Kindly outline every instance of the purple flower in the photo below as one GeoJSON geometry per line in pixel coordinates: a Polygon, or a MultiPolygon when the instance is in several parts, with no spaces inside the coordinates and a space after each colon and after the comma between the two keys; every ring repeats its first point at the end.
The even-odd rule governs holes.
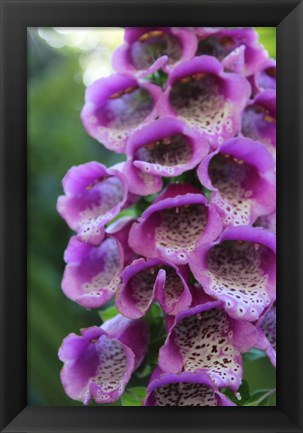
{"type": "Polygon", "coordinates": [[[130,231],[129,242],[132,249],[137,253],[145,257],[156,257],[172,263],[182,265],[188,263],[188,257],[197,246],[211,241],[217,238],[222,229],[222,225],[220,217],[214,207],[208,204],[206,198],[201,194],[199,190],[189,185],[185,185],[171,184],[154,202],[151,206],[146,209],[136,223],[134,223],[130,231]]]}
{"type": "Polygon", "coordinates": [[[135,167],[146,173],[153,175],[166,177],[177,176],[188,170],[194,168],[208,152],[209,146],[206,140],[194,134],[192,130],[183,122],[174,118],[161,118],[144,127],[132,135],[127,146],[127,152],[131,159],[135,167]]]}
{"type": "Polygon", "coordinates": [[[120,312],[127,317],[134,318],[138,318],[144,316],[152,303],[157,300],[165,313],[172,315],[176,314],[184,309],[189,307],[192,298],[187,284],[189,273],[185,267],[179,269],[173,264],[157,259],[151,259],[145,260],[141,258],[133,262],[130,266],[126,267],[121,277],[122,282],[116,298],[116,305],[120,312]]]}
{"type": "Polygon", "coordinates": [[[271,154],[262,144],[246,138],[238,137],[227,141],[216,150],[205,158],[200,165],[197,171],[198,176],[202,184],[207,188],[213,192],[210,199],[210,203],[216,207],[223,220],[225,226],[246,225],[254,223],[259,216],[268,214],[274,211],[276,206],[276,189],[275,162],[271,154]]]}
{"type": "Polygon", "coordinates": [[[147,396],[144,403],[145,406],[236,406],[233,402],[220,392],[211,380],[208,375],[203,373],[195,374],[191,373],[171,374],[163,373],[160,368],[157,368],[153,374],[152,380],[150,381],[147,392],[147,396]]]}
{"type": "Polygon", "coordinates": [[[232,73],[224,73],[222,64],[216,59],[210,56],[200,56],[184,62],[174,68],[168,79],[168,87],[158,102],[158,106],[159,112],[162,117],[169,116],[176,116],[187,123],[190,126],[204,136],[215,146],[221,143],[228,138],[235,136],[240,129],[241,113],[249,98],[251,91],[249,83],[243,76],[232,73]]]}
{"type": "Polygon", "coordinates": [[[123,249],[119,241],[112,237],[108,237],[98,246],[79,241],[76,237],[72,237],[65,252],[64,259],[67,264],[64,273],[62,283],[62,289],[66,296],[77,303],[86,308],[97,308],[103,305],[113,297],[120,282],[120,274],[123,269],[123,249]]]}
{"type": "Polygon", "coordinates": [[[262,315],[264,311],[276,297],[276,242],[275,235],[271,232],[262,228],[248,226],[228,228],[223,232],[219,240],[209,244],[198,247],[190,257],[189,265],[195,277],[201,284],[207,294],[223,302],[225,310],[232,318],[248,321],[255,321],[262,315]]]}
{"type": "Polygon", "coordinates": [[[108,77],[99,79],[86,89],[85,104],[81,113],[81,117],[86,130],[89,134],[100,142],[109,149],[119,153],[124,152],[127,139],[136,129],[153,119],[157,116],[155,109],[156,102],[162,92],[160,88],[152,83],[140,82],[133,76],[121,74],[115,74],[108,77]]]}
{"type": "Polygon", "coordinates": [[[160,350],[158,364],[163,371],[171,373],[206,373],[218,388],[228,387],[234,391],[238,389],[241,383],[243,374],[241,352],[248,351],[256,344],[257,334],[256,328],[249,323],[234,320],[228,316],[223,308],[223,302],[213,301],[202,304],[179,313],[175,318],[175,322],[170,328],[165,344],[160,350]]]}
{"type": "Polygon", "coordinates": [[[139,28],[127,28],[124,35],[124,44],[119,47],[113,54],[112,64],[116,71],[124,73],[126,72],[135,73],[142,77],[153,73],[161,68],[168,72],[173,65],[182,61],[190,59],[194,56],[197,48],[197,38],[193,33],[185,29],[180,29],[165,27],[156,28],[154,27],[141,27],[139,28]]]}
{"type": "Polygon", "coordinates": [[[224,68],[230,71],[240,73],[248,76],[256,72],[268,57],[266,50],[258,43],[258,35],[256,31],[251,28],[231,29],[227,28],[201,28],[196,31],[199,38],[198,48],[196,54],[197,56],[204,55],[209,55],[215,57],[222,62],[224,68]]]}
{"type": "Polygon", "coordinates": [[[276,61],[273,59],[266,59],[260,67],[256,72],[250,79],[254,93],[262,91],[266,89],[276,89],[276,61]]]}
{"type": "Polygon", "coordinates": [[[140,364],[146,352],[148,337],[147,327],[143,321],[130,320],[119,315],[104,324],[100,328],[96,326],[81,330],[80,336],[73,333],[69,334],[63,341],[58,354],[59,358],[64,364],[61,373],[61,380],[67,395],[74,400],[81,400],[86,406],[92,399],[97,403],[110,403],[117,400],[122,394],[133,372],[140,364]]]}
{"type": "Polygon", "coordinates": [[[138,256],[130,247],[128,242],[129,232],[132,226],[136,219],[129,217],[125,216],[120,218],[116,221],[108,226],[106,229],[106,233],[118,240],[121,245],[123,249],[124,262],[124,266],[128,266],[132,261],[138,258],[138,256]]]}
{"type": "Polygon", "coordinates": [[[258,93],[254,99],[248,104],[243,113],[242,118],[242,134],[247,137],[264,143],[272,153],[275,152],[276,144],[276,94],[275,90],[266,90],[261,93],[258,93]]]}
{"type": "Polygon", "coordinates": [[[276,306],[275,304],[259,319],[260,333],[258,343],[256,347],[266,352],[267,356],[274,367],[276,367],[276,306]]]}
{"type": "Polygon", "coordinates": [[[104,225],[110,221],[118,214],[125,203],[127,198],[127,187],[126,180],[123,174],[116,170],[108,168],[101,164],[96,162],[90,162],[85,164],[73,167],[68,171],[63,180],[63,187],[65,195],[59,197],[57,203],[57,209],[59,213],[69,226],[78,233],[78,238],[82,241],[98,245],[104,237],[104,225]]]}

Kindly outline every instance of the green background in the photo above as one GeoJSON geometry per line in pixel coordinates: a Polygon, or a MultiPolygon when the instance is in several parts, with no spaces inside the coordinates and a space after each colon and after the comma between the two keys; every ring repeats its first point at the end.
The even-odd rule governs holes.
{"type": "MultiPolygon", "coordinates": [[[[90,138],[83,128],[79,116],[83,104],[85,87],[81,78],[82,69],[78,60],[83,53],[71,46],[60,48],[51,47],[38,33],[38,29],[30,29],[28,37],[28,272],[28,405],[77,405],[82,404],[71,400],[64,394],[59,377],[61,363],[57,357],[57,352],[63,338],[70,332],[78,332],[80,328],[101,324],[100,318],[95,310],[87,311],[66,298],[61,291],[60,284],[64,268],[63,255],[71,232],[56,211],[56,199],[62,192],[61,181],[66,172],[71,166],[94,160],[102,162],[108,166],[124,158],[108,151],[94,140],[90,138]]],[[[262,358],[256,361],[245,363],[245,375],[251,390],[263,388],[273,388],[275,384],[275,372],[266,358],[262,358]]],[[[261,42],[265,45],[271,56],[275,57],[275,28],[258,28],[261,42]]],[[[272,397],[269,404],[276,402],[272,397]]]]}

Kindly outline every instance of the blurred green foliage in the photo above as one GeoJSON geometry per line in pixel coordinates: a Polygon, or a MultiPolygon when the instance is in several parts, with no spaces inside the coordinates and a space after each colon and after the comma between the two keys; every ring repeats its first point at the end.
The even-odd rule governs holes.
{"type": "MultiPolygon", "coordinates": [[[[80,328],[101,324],[101,318],[109,317],[115,310],[110,310],[99,315],[97,311],[87,311],[66,298],[61,291],[60,286],[64,268],[63,253],[71,233],[56,211],[56,199],[62,193],[61,180],[71,166],[94,160],[101,162],[109,166],[124,158],[111,152],[89,137],[84,130],[79,117],[83,102],[85,89],[82,82],[78,51],[66,48],[53,49],[40,39],[35,29],[31,29],[28,34],[28,405],[80,405],[70,399],[64,393],[59,376],[62,365],[56,354],[63,338],[70,332],[78,333],[80,328]]],[[[155,353],[164,338],[155,327],[160,313],[156,305],[145,320],[153,319],[152,337],[153,341],[147,360],[130,384],[131,388],[122,401],[122,405],[132,400],[137,404],[142,398],[141,383],[155,362],[155,353]]],[[[245,377],[250,386],[251,393],[262,388],[270,389],[275,387],[275,372],[266,358],[262,357],[253,362],[248,359],[245,363],[245,377]]],[[[271,55],[275,57],[275,28],[259,28],[260,39],[271,55]]],[[[275,397],[271,395],[269,404],[275,404],[275,397]]]]}

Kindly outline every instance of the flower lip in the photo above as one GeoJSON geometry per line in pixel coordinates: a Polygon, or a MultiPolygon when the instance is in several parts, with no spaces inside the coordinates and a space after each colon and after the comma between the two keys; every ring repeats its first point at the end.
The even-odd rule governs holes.
{"type": "Polygon", "coordinates": [[[174,315],[183,309],[188,307],[191,302],[191,295],[187,284],[188,274],[184,268],[179,269],[171,263],[156,259],[151,259],[145,260],[141,258],[134,261],[130,266],[126,267],[121,277],[122,283],[116,297],[116,304],[120,312],[128,317],[135,318],[142,317],[146,312],[154,300],[158,300],[163,310],[168,314],[174,315]]]}
{"type": "Polygon", "coordinates": [[[104,226],[119,213],[127,198],[127,184],[125,176],[117,170],[108,168],[101,164],[96,162],[90,162],[77,166],[73,167],[68,171],[63,180],[63,188],[65,195],[59,197],[57,203],[57,209],[59,213],[69,226],[78,233],[78,238],[82,241],[98,245],[104,237],[104,226]]]}
{"type": "Polygon", "coordinates": [[[81,117],[86,130],[93,137],[102,143],[109,149],[119,153],[124,152],[127,139],[131,133],[141,125],[156,117],[155,104],[157,99],[162,92],[160,88],[152,83],[140,82],[135,78],[127,74],[115,74],[109,77],[99,79],[86,89],[85,104],[81,113],[81,117]]]}
{"type": "Polygon", "coordinates": [[[274,211],[276,206],[276,183],[274,171],[275,162],[270,152],[260,143],[243,137],[239,137],[227,141],[204,159],[198,168],[197,173],[201,184],[213,192],[209,202],[215,206],[223,219],[224,226],[242,225],[253,224],[259,216],[268,214],[274,211]]]}
{"type": "Polygon", "coordinates": [[[197,374],[190,373],[172,374],[162,372],[158,366],[153,375],[155,379],[151,381],[148,387],[148,392],[144,404],[146,406],[231,406],[236,405],[230,401],[225,395],[221,394],[207,375],[203,373],[197,374]]]}
{"type": "Polygon", "coordinates": [[[127,28],[125,34],[125,42],[114,52],[112,62],[114,69],[120,72],[127,72],[134,73],[141,77],[154,73],[161,68],[167,73],[176,63],[193,57],[196,50],[197,40],[194,34],[188,30],[163,27],[159,28],[153,27],[145,27],[141,28],[127,28]]]}
{"type": "Polygon", "coordinates": [[[214,239],[218,236],[222,229],[222,225],[221,220],[217,212],[212,206],[208,205],[206,198],[202,194],[184,193],[183,187],[183,194],[161,199],[157,201],[144,211],[142,215],[132,227],[129,238],[130,245],[137,253],[146,257],[157,257],[171,262],[177,264],[186,264],[188,261],[188,257],[195,247],[200,244],[205,242],[209,239],[214,239]],[[141,241],[144,237],[145,242],[141,241]]]}
{"type": "Polygon", "coordinates": [[[226,312],[233,318],[244,321],[256,321],[275,298],[276,270],[276,242],[275,235],[271,232],[262,228],[257,228],[249,226],[241,226],[225,229],[217,241],[197,248],[190,258],[189,265],[195,277],[203,287],[207,294],[223,302],[226,312]]]}
{"type": "Polygon", "coordinates": [[[167,372],[180,374],[184,372],[200,374],[205,372],[219,388],[228,387],[236,391],[241,384],[242,376],[242,359],[240,352],[248,350],[256,344],[256,333],[254,327],[249,323],[239,322],[230,318],[223,308],[224,304],[220,301],[213,300],[183,311],[176,316],[174,324],[170,327],[167,338],[159,353],[159,365],[161,369],[167,372]],[[243,337],[246,341],[243,345],[243,337]]]}
{"type": "Polygon", "coordinates": [[[76,237],[72,237],[65,252],[64,258],[67,264],[64,273],[62,281],[62,290],[66,296],[80,305],[86,308],[98,308],[106,303],[112,298],[119,283],[119,277],[123,267],[123,250],[121,244],[114,238],[108,237],[98,246],[84,243],[79,241],[76,237]]]}
{"type": "Polygon", "coordinates": [[[148,173],[159,176],[176,176],[181,174],[185,171],[194,168],[202,159],[207,153],[209,147],[207,141],[196,135],[188,128],[184,122],[174,118],[160,118],[135,133],[130,139],[127,146],[127,151],[136,167],[148,173]]]}
{"type": "Polygon", "coordinates": [[[249,98],[251,91],[249,83],[245,78],[238,74],[224,72],[222,64],[216,59],[210,56],[200,56],[176,66],[170,75],[168,81],[168,86],[158,102],[159,112],[161,116],[175,116],[183,120],[198,133],[206,137],[211,143],[215,147],[226,139],[236,135],[240,128],[241,113],[249,98]]]}

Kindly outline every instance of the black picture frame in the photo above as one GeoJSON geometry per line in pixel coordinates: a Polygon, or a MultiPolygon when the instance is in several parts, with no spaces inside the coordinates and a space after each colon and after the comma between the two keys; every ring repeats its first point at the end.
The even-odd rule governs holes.
{"type": "Polygon", "coordinates": [[[40,0],[1,0],[1,257],[1,415],[1,431],[6,433],[21,432],[254,432],[302,432],[302,318],[303,314],[302,295],[302,118],[302,51],[303,6],[301,0],[228,0],[150,1],[40,0]],[[278,253],[277,257],[278,273],[278,330],[277,407],[202,408],[181,408],[91,407],[29,407],[26,401],[26,325],[27,273],[26,250],[27,240],[26,227],[27,95],[26,64],[27,56],[26,37],[27,27],[52,26],[127,26],[131,25],[222,26],[276,26],[277,30],[278,108],[277,182],[278,196],[278,253]]]}

